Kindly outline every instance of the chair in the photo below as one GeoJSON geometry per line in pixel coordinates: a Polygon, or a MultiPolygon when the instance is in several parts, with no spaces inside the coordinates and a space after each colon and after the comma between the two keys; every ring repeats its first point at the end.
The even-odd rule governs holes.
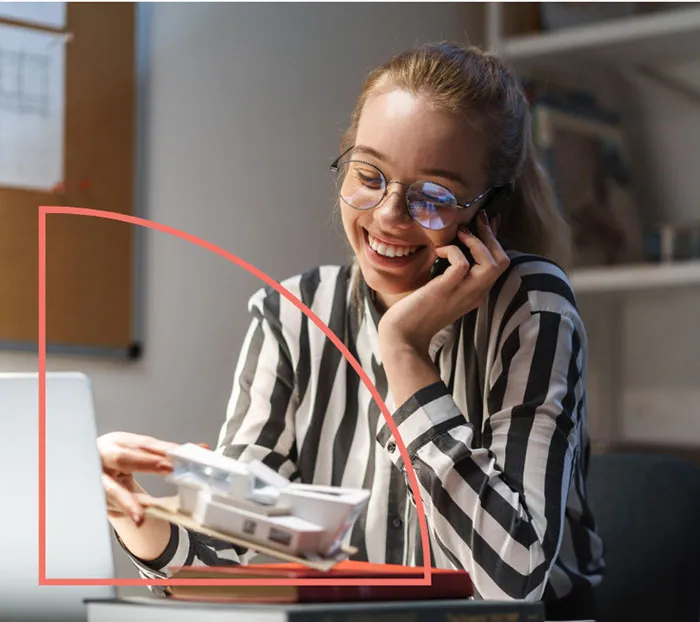
{"type": "Polygon", "coordinates": [[[605,543],[606,571],[602,582],[596,589],[598,622],[698,622],[700,616],[700,468],[686,461],[662,455],[642,454],[604,454],[591,456],[587,485],[588,498],[600,533],[605,543]]]}

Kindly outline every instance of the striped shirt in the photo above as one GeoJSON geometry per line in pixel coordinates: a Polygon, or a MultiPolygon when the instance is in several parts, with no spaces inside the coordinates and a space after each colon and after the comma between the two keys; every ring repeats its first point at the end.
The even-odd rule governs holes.
{"type": "MultiPolygon", "coordinates": [[[[429,351],[441,379],[396,406],[382,366],[377,328],[380,315],[356,265],[324,266],[281,283],[305,304],[341,339],[368,375],[391,412],[416,473],[429,531],[432,567],[467,569],[479,598],[554,600],[595,586],[603,570],[602,544],[586,501],[585,480],[589,456],[585,391],[586,335],[567,276],[554,264],[533,255],[510,253],[512,263],[492,289],[486,303],[436,334],[429,351]]],[[[248,302],[253,318],[242,348],[226,418],[216,451],[240,460],[259,459],[292,481],[371,490],[369,503],[348,538],[357,549],[356,560],[422,566],[423,556],[418,521],[402,458],[377,404],[350,364],[316,325],[273,288],[262,288],[248,302]]],[[[144,577],[165,576],[167,566],[247,564],[253,553],[172,525],[170,544],[159,559],[146,563],[132,557],[144,577]]]]}

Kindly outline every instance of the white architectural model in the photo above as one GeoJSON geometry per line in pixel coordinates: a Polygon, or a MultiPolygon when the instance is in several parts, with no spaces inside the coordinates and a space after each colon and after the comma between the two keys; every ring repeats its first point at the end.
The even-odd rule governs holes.
{"type": "Polygon", "coordinates": [[[174,466],[173,473],[166,479],[178,486],[179,509],[202,526],[252,541],[298,556],[332,558],[339,553],[343,541],[367,503],[370,492],[365,490],[292,483],[259,461],[241,462],[192,444],[186,444],[169,451],[168,455],[174,466]]]}

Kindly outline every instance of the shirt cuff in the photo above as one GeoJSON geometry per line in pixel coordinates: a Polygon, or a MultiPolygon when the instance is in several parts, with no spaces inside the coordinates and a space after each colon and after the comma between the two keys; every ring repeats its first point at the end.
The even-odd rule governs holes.
{"type": "MultiPolygon", "coordinates": [[[[419,390],[395,411],[392,417],[412,463],[418,451],[433,440],[451,430],[464,425],[469,425],[466,419],[459,409],[444,382],[438,381],[419,390]]],[[[389,454],[393,462],[400,470],[405,471],[402,457],[396,446],[396,442],[388,425],[385,421],[377,435],[378,442],[389,454]]]]}
{"type": "Polygon", "coordinates": [[[170,522],[170,537],[167,545],[163,553],[153,560],[144,560],[136,556],[128,550],[115,531],[115,536],[124,551],[144,576],[152,578],[169,578],[171,574],[168,568],[184,566],[189,555],[190,545],[190,535],[188,531],[182,527],[170,522]]]}

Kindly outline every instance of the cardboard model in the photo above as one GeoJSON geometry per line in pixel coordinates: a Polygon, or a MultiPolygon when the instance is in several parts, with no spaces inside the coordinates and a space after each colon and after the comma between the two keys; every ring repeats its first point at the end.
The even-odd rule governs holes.
{"type": "Polygon", "coordinates": [[[185,444],[167,452],[175,470],[166,478],[178,487],[179,511],[188,516],[198,525],[213,531],[239,536],[272,549],[298,556],[327,559],[336,557],[343,552],[343,541],[367,503],[370,493],[366,490],[292,483],[259,461],[241,462],[193,444],[185,444]]]}

